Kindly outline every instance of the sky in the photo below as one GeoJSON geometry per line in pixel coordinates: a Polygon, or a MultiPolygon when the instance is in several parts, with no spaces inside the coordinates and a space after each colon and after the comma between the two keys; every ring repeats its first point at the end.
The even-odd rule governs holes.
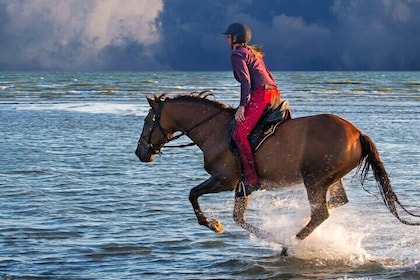
{"type": "Polygon", "coordinates": [[[28,70],[33,71],[219,71],[230,70],[230,51],[222,34],[230,23],[237,22],[246,23],[252,30],[252,44],[260,45],[266,54],[265,58],[268,68],[273,71],[318,70],[420,70],[420,0],[222,0],[201,1],[195,0],[0,0],[0,71],[28,70]]]}

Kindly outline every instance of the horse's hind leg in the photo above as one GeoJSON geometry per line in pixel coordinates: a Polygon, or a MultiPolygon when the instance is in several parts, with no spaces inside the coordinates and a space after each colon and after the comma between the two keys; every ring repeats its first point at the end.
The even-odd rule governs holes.
{"type": "Polygon", "coordinates": [[[308,198],[311,208],[311,219],[307,225],[296,235],[297,238],[302,240],[306,238],[310,233],[324,221],[329,217],[329,215],[326,200],[326,195],[328,188],[326,187],[324,188],[320,186],[311,188],[306,187],[308,194],[308,198]]]}
{"type": "Polygon", "coordinates": [[[329,191],[330,197],[327,204],[328,208],[330,209],[338,207],[348,203],[348,199],[345,191],[343,185],[342,178],[332,184],[329,188],[329,191]]]}

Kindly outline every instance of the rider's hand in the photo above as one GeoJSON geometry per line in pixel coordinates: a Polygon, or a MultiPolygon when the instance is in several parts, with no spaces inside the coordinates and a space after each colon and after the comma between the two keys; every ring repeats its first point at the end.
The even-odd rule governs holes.
{"type": "Polygon", "coordinates": [[[245,119],[245,106],[239,106],[235,114],[235,120],[238,122],[243,122],[245,119]]]}

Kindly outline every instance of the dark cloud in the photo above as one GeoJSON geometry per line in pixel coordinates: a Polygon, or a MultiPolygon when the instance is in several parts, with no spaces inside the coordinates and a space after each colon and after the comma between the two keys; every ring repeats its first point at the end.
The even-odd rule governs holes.
{"type": "Polygon", "coordinates": [[[338,26],[335,31],[335,37],[338,51],[337,58],[343,68],[348,69],[379,70],[420,70],[420,17],[416,16],[420,13],[420,1],[357,1],[353,2],[341,1],[337,1],[333,8],[334,13],[338,21],[338,26]]]}
{"type": "Polygon", "coordinates": [[[267,55],[267,64],[274,70],[420,70],[420,16],[420,1],[408,1],[398,0],[392,1],[378,0],[364,1],[360,0],[282,1],[209,1],[205,3],[188,0],[175,1],[167,0],[163,11],[159,18],[162,23],[162,35],[166,45],[170,45],[169,52],[169,63],[173,68],[187,70],[204,69],[225,69],[228,65],[226,44],[223,38],[219,38],[220,31],[225,29],[228,24],[235,21],[247,23],[253,29],[253,43],[262,44],[267,55]]]}
{"type": "Polygon", "coordinates": [[[260,1],[254,0],[217,0],[207,1],[185,0],[75,0],[71,1],[57,0],[3,0],[0,4],[0,70],[192,70],[230,70],[229,51],[222,33],[231,22],[246,22],[253,30],[253,43],[262,45],[266,53],[266,62],[272,70],[420,70],[420,0],[319,0],[315,1],[297,0],[293,1],[285,0],[260,1]]]}
{"type": "Polygon", "coordinates": [[[0,7],[0,70],[157,70],[168,69],[164,60],[160,60],[160,37],[153,23],[162,8],[162,2],[154,0],[135,1],[131,0],[74,0],[70,1],[62,0],[33,0],[29,1],[13,0],[2,0],[0,7]]]}

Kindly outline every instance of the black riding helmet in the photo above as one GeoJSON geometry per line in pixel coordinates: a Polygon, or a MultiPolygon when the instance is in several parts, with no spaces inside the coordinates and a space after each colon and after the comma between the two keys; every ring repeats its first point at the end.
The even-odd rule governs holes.
{"type": "Polygon", "coordinates": [[[239,23],[233,23],[228,26],[228,27],[224,33],[221,34],[227,35],[231,35],[233,40],[232,39],[232,43],[246,43],[250,42],[252,33],[250,29],[247,25],[239,23]]]}

